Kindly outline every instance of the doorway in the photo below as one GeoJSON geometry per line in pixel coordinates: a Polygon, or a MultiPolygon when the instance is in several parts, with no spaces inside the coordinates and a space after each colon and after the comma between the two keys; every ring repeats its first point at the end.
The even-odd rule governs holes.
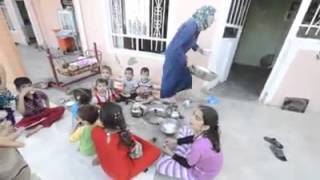
{"type": "Polygon", "coordinates": [[[16,0],[16,2],[21,18],[23,22],[23,29],[26,36],[27,41],[29,45],[35,43],[36,43],[36,39],[32,25],[26,8],[24,0],[16,0]]]}
{"type": "Polygon", "coordinates": [[[243,24],[231,24],[229,21],[226,26],[223,39],[231,47],[228,53],[229,53],[230,58],[225,60],[230,64],[225,66],[222,70],[225,75],[224,82],[215,88],[214,92],[221,95],[244,100],[258,100],[260,95],[276,61],[279,53],[295,18],[300,6],[301,0],[244,0],[233,0],[231,6],[228,20],[233,17],[237,16],[236,12],[242,12],[245,16],[240,18],[243,24]]]}

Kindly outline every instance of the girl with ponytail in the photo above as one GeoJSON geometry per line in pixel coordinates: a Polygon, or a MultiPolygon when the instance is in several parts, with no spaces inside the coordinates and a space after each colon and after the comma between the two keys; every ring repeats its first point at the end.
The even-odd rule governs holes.
{"type": "Polygon", "coordinates": [[[185,127],[180,130],[177,135],[178,139],[166,139],[162,149],[165,154],[157,163],[157,171],[161,174],[185,180],[211,180],[221,171],[223,160],[223,156],[221,151],[220,140],[218,116],[217,112],[212,107],[200,105],[194,112],[190,124],[190,128],[185,127]]]}
{"type": "Polygon", "coordinates": [[[122,112],[122,108],[118,105],[111,102],[107,102],[102,108],[100,112],[100,120],[105,128],[95,127],[92,132],[92,137],[100,164],[106,174],[113,179],[118,180],[126,180],[131,179],[138,174],[142,172],[152,165],[155,160],[157,160],[160,155],[160,150],[156,147],[150,143],[135,135],[129,132],[122,112]]]}

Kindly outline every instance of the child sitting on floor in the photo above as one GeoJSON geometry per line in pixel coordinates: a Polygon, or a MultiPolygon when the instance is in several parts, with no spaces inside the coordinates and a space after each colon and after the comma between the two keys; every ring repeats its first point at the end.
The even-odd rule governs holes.
{"type": "Polygon", "coordinates": [[[79,107],[83,106],[81,105],[86,105],[91,103],[92,98],[92,94],[90,89],[82,88],[77,88],[79,89],[74,89],[72,92],[73,98],[76,102],[71,106],[71,110],[72,116],[73,127],[75,127],[75,124],[78,112],[79,107]]]}
{"type": "Polygon", "coordinates": [[[160,155],[160,150],[155,146],[149,142],[129,132],[126,123],[122,109],[119,105],[109,102],[101,109],[99,117],[104,127],[94,127],[92,131],[92,140],[95,147],[96,152],[102,168],[107,175],[112,179],[120,180],[127,180],[131,179],[148,168],[157,160],[160,155]]]}
{"type": "Polygon", "coordinates": [[[16,102],[18,112],[19,112],[23,115],[23,119],[20,120],[15,126],[18,128],[22,128],[27,129],[34,128],[32,132],[31,130],[29,136],[44,127],[49,127],[55,122],[61,119],[65,111],[64,107],[57,107],[51,108],[48,96],[44,93],[42,91],[36,90],[32,87],[32,83],[30,79],[26,77],[19,77],[14,80],[14,83],[19,94],[18,94],[16,102]]]}
{"type": "Polygon", "coordinates": [[[178,139],[174,138],[167,138],[163,145],[163,151],[164,155],[157,161],[157,172],[175,179],[194,180],[213,180],[221,171],[223,164],[223,153],[221,147],[220,136],[219,119],[217,111],[211,107],[200,105],[195,110],[190,120],[190,127],[184,126],[178,131],[177,136],[178,139]]]}
{"type": "Polygon", "coordinates": [[[95,87],[95,92],[93,100],[93,103],[99,106],[100,107],[104,106],[105,103],[111,101],[111,102],[115,102],[119,97],[115,92],[115,91],[108,86],[108,81],[105,79],[100,78],[96,80],[95,87]]]}
{"type": "Polygon", "coordinates": [[[133,79],[134,75],[134,71],[131,67],[127,67],[125,70],[125,79],[123,81],[123,91],[120,95],[121,99],[119,100],[123,101],[127,101],[126,102],[130,99],[135,99],[137,95],[136,92],[136,90],[138,86],[137,81],[133,79]]]}
{"type": "Polygon", "coordinates": [[[6,73],[3,67],[0,64],[0,113],[5,114],[5,118],[4,119],[11,121],[11,125],[15,125],[15,121],[14,112],[11,106],[11,101],[15,100],[15,98],[12,94],[7,88],[6,83],[6,73]]]}
{"type": "Polygon", "coordinates": [[[141,70],[140,74],[141,76],[139,83],[138,81],[138,86],[136,91],[138,96],[136,97],[136,101],[141,102],[144,104],[147,104],[151,102],[154,98],[152,94],[153,89],[153,85],[150,78],[149,79],[150,72],[148,68],[147,67],[143,67],[141,70]]]}
{"type": "Polygon", "coordinates": [[[114,83],[112,79],[112,70],[110,66],[104,65],[101,68],[101,78],[106,80],[108,84],[109,88],[114,89],[114,83]]]}
{"type": "Polygon", "coordinates": [[[93,127],[94,127],[99,115],[97,106],[86,104],[88,105],[83,105],[79,108],[78,113],[77,119],[77,123],[79,126],[77,130],[70,136],[70,141],[73,143],[80,141],[80,153],[81,153],[87,156],[91,156],[95,154],[95,149],[92,141],[91,134],[93,127]]]}

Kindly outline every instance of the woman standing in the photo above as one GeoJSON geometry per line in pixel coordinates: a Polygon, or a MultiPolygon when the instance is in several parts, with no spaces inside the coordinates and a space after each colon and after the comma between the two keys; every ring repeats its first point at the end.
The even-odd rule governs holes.
{"type": "Polygon", "coordinates": [[[121,107],[116,104],[111,102],[107,102],[102,108],[100,112],[100,119],[105,129],[99,127],[95,127],[92,132],[92,137],[100,164],[106,174],[115,180],[128,180],[132,178],[145,170],[150,166],[157,160],[160,155],[160,150],[156,147],[150,143],[144,140],[139,137],[132,134],[127,130],[125,121],[123,116],[121,107]]]}
{"type": "Polygon", "coordinates": [[[200,33],[208,28],[212,24],[214,19],[215,9],[211,6],[203,6],[194,13],[193,16],[180,27],[172,40],[166,50],[165,55],[165,61],[163,67],[163,72],[161,88],[161,98],[171,98],[175,96],[179,92],[188,89],[192,89],[192,79],[191,75],[187,66],[187,58],[186,54],[191,48],[199,53],[204,54],[204,50],[199,47],[196,42],[200,33]]]}
{"type": "Polygon", "coordinates": [[[157,171],[161,174],[180,179],[189,180],[211,180],[221,171],[223,160],[223,156],[221,150],[220,143],[218,119],[218,114],[213,108],[206,106],[199,106],[199,108],[194,111],[190,126],[191,124],[191,129],[187,128],[182,128],[178,133],[178,139],[167,139],[164,144],[163,151],[166,154],[157,162],[157,171]],[[176,146],[174,151],[172,151],[173,146],[176,146]]]}

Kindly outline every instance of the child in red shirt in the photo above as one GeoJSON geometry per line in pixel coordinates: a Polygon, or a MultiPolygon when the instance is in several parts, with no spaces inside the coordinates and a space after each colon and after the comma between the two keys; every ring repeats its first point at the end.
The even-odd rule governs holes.
{"type": "Polygon", "coordinates": [[[160,155],[160,151],[157,147],[135,135],[131,134],[127,129],[125,121],[123,116],[121,107],[115,103],[109,102],[102,108],[100,112],[100,119],[104,127],[104,128],[99,127],[95,127],[92,132],[92,137],[100,164],[106,174],[115,180],[128,180],[132,178],[145,170],[150,166],[158,159],[160,155]]]}

